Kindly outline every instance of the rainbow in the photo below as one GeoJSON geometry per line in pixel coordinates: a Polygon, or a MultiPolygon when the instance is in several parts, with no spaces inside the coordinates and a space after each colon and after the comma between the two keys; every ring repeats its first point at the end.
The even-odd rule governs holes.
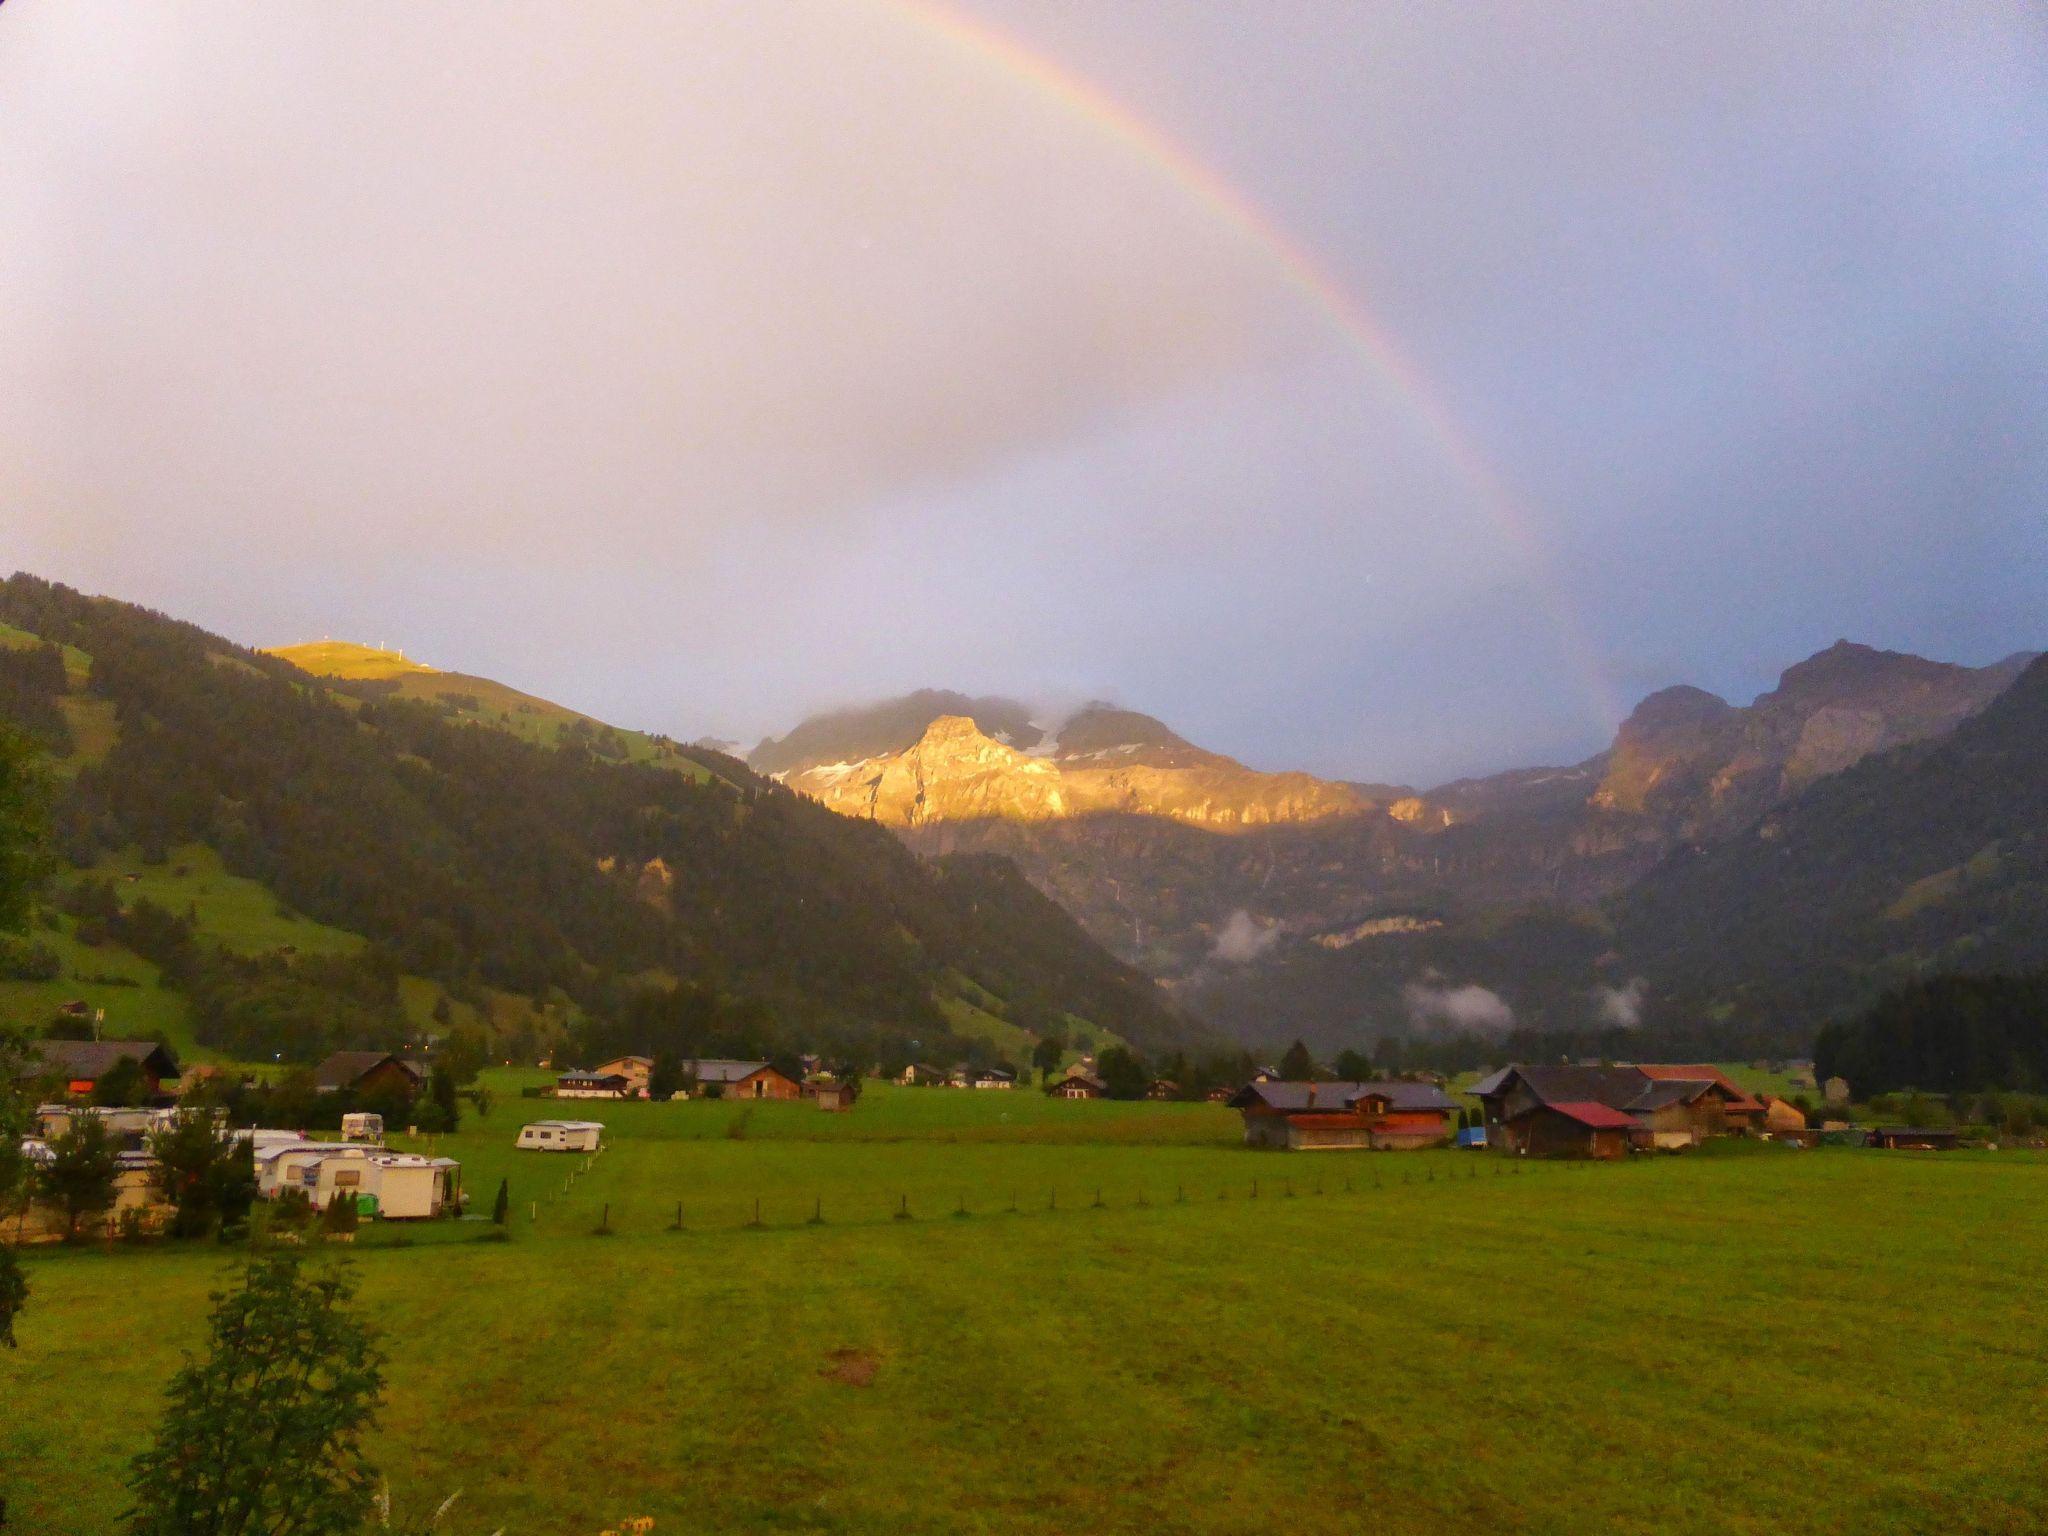
{"type": "Polygon", "coordinates": [[[1537,534],[1529,510],[1512,494],[1485,455],[1370,309],[1331,273],[1315,253],[1237,186],[1158,128],[1088,80],[991,25],[930,0],[876,0],[881,5],[975,61],[993,67],[1100,131],[1162,172],[1239,237],[1264,253],[1289,287],[1305,298],[1399,395],[1421,427],[1466,484],[1476,502],[1534,578],[1560,642],[1602,724],[1611,728],[1625,712],[1600,654],[1537,534]]]}

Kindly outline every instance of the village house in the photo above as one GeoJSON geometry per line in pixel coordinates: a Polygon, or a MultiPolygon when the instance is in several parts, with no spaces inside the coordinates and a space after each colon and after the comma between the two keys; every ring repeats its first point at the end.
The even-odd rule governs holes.
{"type": "Polygon", "coordinates": [[[1227,1101],[1244,1115],[1244,1142],[1249,1146],[1291,1150],[1392,1150],[1443,1145],[1452,1135],[1457,1107],[1436,1085],[1392,1080],[1363,1082],[1286,1082],[1272,1081],[1248,1083],[1227,1101]]]}
{"type": "Polygon", "coordinates": [[[63,1084],[66,1094],[81,1098],[91,1096],[100,1079],[122,1061],[133,1061],[139,1070],[144,1098],[155,1100],[164,1097],[164,1082],[178,1078],[181,1069],[168,1049],[153,1041],[90,1041],[44,1040],[37,1042],[31,1076],[50,1076],[63,1084]]]}
{"type": "Polygon", "coordinates": [[[604,1099],[620,1100],[631,1096],[631,1081],[622,1074],[593,1071],[568,1071],[558,1075],[554,1095],[559,1098],[604,1099]]]}
{"type": "Polygon", "coordinates": [[[794,1100],[802,1097],[801,1085],[766,1062],[716,1059],[702,1059],[685,1064],[706,1097],[769,1100],[794,1100]]]}
{"type": "Polygon", "coordinates": [[[1015,1088],[1016,1079],[1013,1073],[997,1068],[984,1068],[972,1074],[971,1085],[976,1090],[1010,1090],[1015,1088]]]}
{"type": "Polygon", "coordinates": [[[347,1090],[357,1093],[394,1092],[409,1098],[417,1094],[425,1082],[426,1072],[422,1065],[391,1052],[369,1051],[339,1051],[330,1055],[314,1069],[315,1089],[323,1093],[347,1090]]]}
{"type": "Polygon", "coordinates": [[[617,1076],[626,1079],[628,1097],[643,1098],[647,1096],[653,1062],[650,1057],[639,1055],[625,1055],[599,1063],[590,1070],[598,1076],[617,1076]]]}
{"type": "Polygon", "coordinates": [[[1052,1097],[1070,1099],[1100,1099],[1107,1087],[1103,1080],[1079,1066],[1070,1069],[1063,1075],[1045,1085],[1045,1092],[1052,1097]]]}
{"type": "Polygon", "coordinates": [[[1709,1064],[1638,1064],[1636,1068],[1650,1078],[1661,1080],[1709,1081],[1715,1085],[1720,1102],[1720,1113],[1728,1133],[1743,1134],[1759,1131],[1763,1126],[1765,1108],[1762,1102],[1742,1089],[1718,1069],[1709,1064]]]}
{"type": "Polygon", "coordinates": [[[1163,1102],[1179,1099],[1181,1092],[1180,1084],[1170,1079],[1157,1078],[1148,1084],[1145,1097],[1149,1100],[1163,1102]]]}
{"type": "Polygon", "coordinates": [[[903,1086],[936,1086],[944,1084],[947,1080],[947,1074],[939,1068],[923,1063],[913,1063],[905,1067],[900,1079],[903,1086]]]}

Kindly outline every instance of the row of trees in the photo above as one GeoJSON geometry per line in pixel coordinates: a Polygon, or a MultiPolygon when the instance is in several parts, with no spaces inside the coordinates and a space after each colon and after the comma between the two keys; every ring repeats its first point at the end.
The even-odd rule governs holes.
{"type": "Polygon", "coordinates": [[[2024,1094],[2048,1091],[2048,971],[2021,975],[1941,975],[1894,988],[1857,1018],[1823,1028],[1814,1044],[1817,1076],[1843,1076],[1861,1098],[1915,1088],[1940,1094],[2008,1090],[2024,1094]]]}

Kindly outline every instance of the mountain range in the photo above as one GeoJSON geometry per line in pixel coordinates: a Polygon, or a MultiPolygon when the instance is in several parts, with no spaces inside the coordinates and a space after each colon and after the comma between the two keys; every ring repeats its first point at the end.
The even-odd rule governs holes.
{"type": "MultiPolygon", "coordinates": [[[[1116,953],[1160,977],[1190,1006],[1254,1040],[1296,1033],[1329,1047],[1404,1030],[1516,1021],[1560,1029],[1639,1020],[1684,1007],[1734,1019],[1759,982],[1691,944],[1682,894],[1696,850],[1743,842],[1753,828],[1867,762],[1894,773],[1901,753],[1947,738],[2007,692],[2035,660],[2029,653],[1974,669],[1842,641],[1784,671],[1777,687],[1744,706],[1683,685],[1646,697],[1604,751],[1578,764],[1516,771],[1424,789],[1261,771],[1192,745],[1153,717],[1099,703],[1047,720],[1015,701],[934,691],[817,717],[752,752],[751,764],[845,815],[878,821],[925,854],[1002,853],[1116,953]],[[1664,993],[1652,983],[1688,955],[1683,988],[1664,993]]],[[[1866,996],[1872,976],[1813,993],[1797,1017],[1743,1022],[1797,1036],[1823,1011],[1866,996]]]]}

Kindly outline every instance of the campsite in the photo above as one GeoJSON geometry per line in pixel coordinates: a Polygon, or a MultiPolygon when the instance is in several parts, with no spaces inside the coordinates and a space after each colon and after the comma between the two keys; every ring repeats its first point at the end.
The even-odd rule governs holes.
{"type": "MultiPolygon", "coordinates": [[[[498,1102],[455,1134],[394,1145],[458,1159],[481,1207],[503,1178],[513,1198],[505,1242],[479,1218],[366,1229],[348,1251],[367,1316],[392,1346],[390,1403],[371,1445],[394,1485],[432,1503],[458,1488],[472,1528],[591,1533],[643,1513],[676,1530],[715,1506],[720,1530],[957,1531],[962,1488],[986,1527],[1049,1532],[1332,1528],[1339,1507],[1389,1510],[1391,1528],[1894,1531],[2032,1529],[2043,1467],[2031,1406],[2048,1390],[2038,1272],[2048,1253],[2048,1156],[2033,1151],[1887,1152],[1729,1141],[1681,1155],[1554,1163],[1448,1150],[1307,1157],[1245,1149],[1238,1115],[1221,1107],[870,1087],[850,1115],[793,1103],[592,1103],[577,1112],[607,1125],[601,1152],[586,1158],[516,1148],[535,1073],[494,1072],[498,1102]]],[[[4,1370],[36,1408],[0,1422],[0,1487],[21,1530],[97,1536],[126,1508],[125,1468],[232,1257],[205,1244],[51,1248],[26,1254],[35,1318],[4,1370]]]]}

